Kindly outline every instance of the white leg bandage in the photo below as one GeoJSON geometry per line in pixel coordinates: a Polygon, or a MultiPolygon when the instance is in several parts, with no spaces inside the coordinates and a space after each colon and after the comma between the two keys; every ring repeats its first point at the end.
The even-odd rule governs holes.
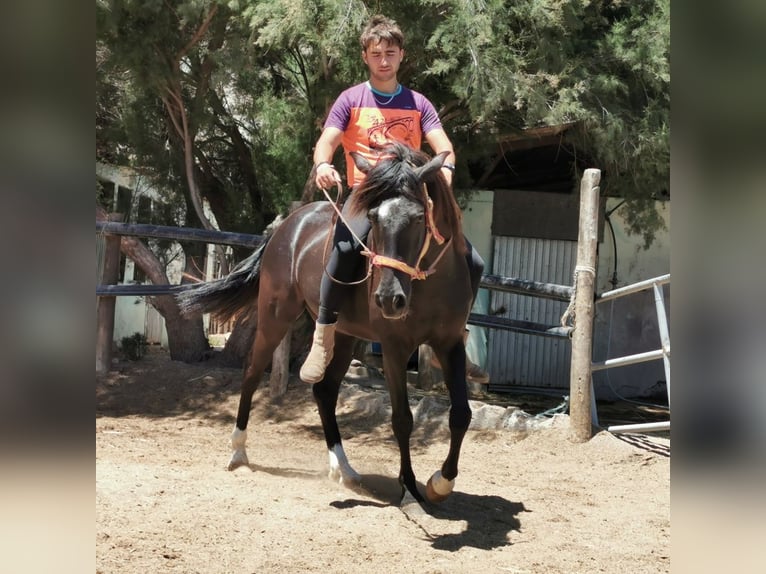
{"type": "Polygon", "coordinates": [[[232,456],[228,465],[228,470],[232,470],[240,466],[246,465],[249,463],[245,448],[247,436],[247,431],[239,430],[236,426],[231,436],[230,443],[232,450],[232,456]]]}
{"type": "Polygon", "coordinates": [[[350,466],[343,448],[341,444],[336,444],[332,449],[328,450],[330,471],[329,476],[331,480],[336,481],[342,484],[348,482],[360,483],[362,477],[350,466]]]}

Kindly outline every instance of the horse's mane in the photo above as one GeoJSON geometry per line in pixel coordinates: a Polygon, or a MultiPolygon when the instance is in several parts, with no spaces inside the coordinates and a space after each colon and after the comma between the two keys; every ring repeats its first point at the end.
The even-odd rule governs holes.
{"type": "MultiPolygon", "coordinates": [[[[426,154],[397,142],[387,145],[382,151],[382,157],[378,162],[366,175],[365,179],[350,196],[348,209],[352,215],[365,213],[387,199],[402,195],[423,205],[424,199],[412,168],[424,165],[432,158],[426,154]]],[[[450,187],[441,173],[437,172],[425,181],[428,193],[434,205],[434,219],[445,237],[451,237],[453,243],[461,254],[467,250],[462,230],[462,214],[450,187]]]]}

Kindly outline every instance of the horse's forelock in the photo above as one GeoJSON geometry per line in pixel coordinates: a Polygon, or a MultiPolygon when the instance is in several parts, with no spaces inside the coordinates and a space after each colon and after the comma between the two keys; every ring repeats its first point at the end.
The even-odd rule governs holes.
{"type": "MultiPolygon", "coordinates": [[[[392,143],[384,149],[383,156],[376,166],[369,172],[360,186],[351,196],[349,209],[353,215],[365,213],[388,198],[403,195],[423,204],[424,199],[414,177],[413,168],[425,165],[431,158],[426,154],[399,143],[392,143]]],[[[443,176],[436,174],[425,184],[434,205],[434,217],[436,221],[442,221],[448,228],[447,235],[453,237],[453,243],[460,252],[465,252],[466,246],[462,231],[462,215],[452,192],[443,176]]]]}
{"type": "Polygon", "coordinates": [[[351,196],[350,211],[355,215],[363,213],[376,206],[386,199],[403,195],[423,204],[423,198],[419,196],[417,182],[412,168],[423,164],[421,158],[415,158],[411,149],[401,144],[391,144],[385,148],[383,155],[375,166],[366,175],[364,180],[351,196]]]}

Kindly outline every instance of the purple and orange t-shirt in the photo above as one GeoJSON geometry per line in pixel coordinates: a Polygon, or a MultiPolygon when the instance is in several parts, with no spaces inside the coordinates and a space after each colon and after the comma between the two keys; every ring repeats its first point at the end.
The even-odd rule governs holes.
{"type": "Polygon", "coordinates": [[[380,155],[380,148],[393,141],[401,142],[415,149],[420,149],[423,135],[442,126],[433,104],[423,95],[400,85],[394,94],[384,94],[373,89],[367,81],[343,91],[333,105],[323,127],[335,127],[343,132],[342,144],[346,154],[347,176],[348,185],[353,186],[361,182],[364,176],[356,167],[350,155],[350,151],[356,151],[374,164],[380,155]]]}

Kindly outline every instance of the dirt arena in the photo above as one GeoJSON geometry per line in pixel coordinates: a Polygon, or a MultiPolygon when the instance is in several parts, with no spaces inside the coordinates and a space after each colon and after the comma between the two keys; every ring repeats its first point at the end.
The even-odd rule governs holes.
{"type": "MultiPolygon", "coordinates": [[[[399,505],[398,452],[386,410],[386,396],[379,384],[343,384],[338,418],[350,462],[363,477],[361,486],[353,491],[327,479],[327,454],[310,387],[295,379],[284,397],[271,401],[266,383],[257,391],[248,434],[250,466],[227,472],[228,441],[237,408],[240,372],[207,364],[191,365],[170,361],[164,353],[155,351],[135,363],[120,362],[114,372],[96,379],[96,572],[139,574],[150,572],[209,573],[303,572],[458,573],[669,573],[670,523],[669,513],[670,447],[668,438],[622,439],[602,431],[585,445],[568,442],[568,417],[520,418],[523,423],[508,429],[469,429],[462,451],[455,493],[440,506],[399,505]]],[[[421,489],[447,453],[447,431],[442,417],[429,418],[421,408],[412,440],[413,464],[421,489]]],[[[429,405],[441,405],[441,397],[428,396],[429,405]]],[[[480,403],[473,403],[475,421],[480,403]]]]}

